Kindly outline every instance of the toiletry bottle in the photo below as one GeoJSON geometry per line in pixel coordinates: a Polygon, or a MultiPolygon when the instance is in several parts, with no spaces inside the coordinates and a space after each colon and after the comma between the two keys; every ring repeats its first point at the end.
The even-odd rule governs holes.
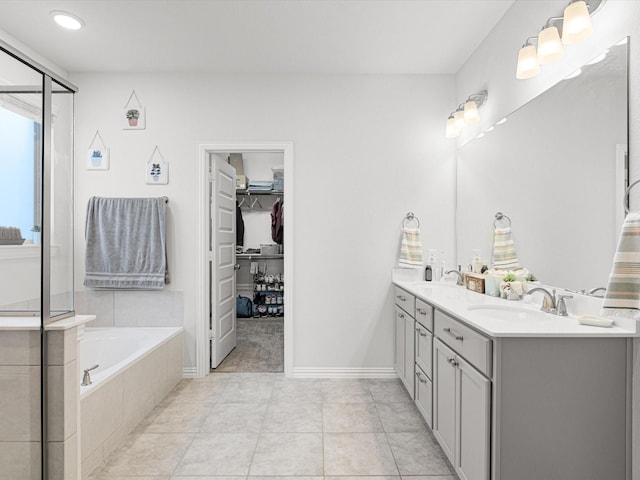
{"type": "Polygon", "coordinates": [[[474,249],[473,252],[473,267],[472,269],[473,273],[481,273],[482,265],[482,261],[480,255],[480,250],[478,249],[474,249]]]}
{"type": "Polygon", "coordinates": [[[432,281],[432,269],[431,265],[427,264],[425,270],[425,281],[432,281]]]}

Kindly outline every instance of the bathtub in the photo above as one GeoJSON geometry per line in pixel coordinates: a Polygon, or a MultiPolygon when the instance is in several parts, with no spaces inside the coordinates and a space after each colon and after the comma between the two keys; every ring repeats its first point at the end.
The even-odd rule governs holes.
{"type": "Polygon", "coordinates": [[[183,355],[183,327],[118,327],[112,328],[86,328],[79,341],[78,378],[82,380],[84,370],[96,364],[100,366],[90,372],[92,385],[80,386],[81,464],[82,478],[87,478],[91,472],[104,463],[110,454],[124,442],[126,436],[175,386],[182,379],[183,355]]]}

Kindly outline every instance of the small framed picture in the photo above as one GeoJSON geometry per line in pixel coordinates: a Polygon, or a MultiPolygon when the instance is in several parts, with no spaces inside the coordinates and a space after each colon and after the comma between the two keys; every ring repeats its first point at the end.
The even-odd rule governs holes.
{"type": "Polygon", "coordinates": [[[146,125],[146,114],[144,106],[137,106],[135,107],[125,108],[123,111],[123,129],[145,129],[146,125]]]}
{"type": "Polygon", "coordinates": [[[146,184],[155,185],[164,185],[168,184],[169,178],[169,164],[164,159],[160,153],[158,148],[156,145],[146,165],[146,184]]]}
{"type": "Polygon", "coordinates": [[[86,168],[89,170],[108,170],[110,160],[109,149],[105,144],[99,132],[97,131],[87,151],[87,159],[86,168]]]}

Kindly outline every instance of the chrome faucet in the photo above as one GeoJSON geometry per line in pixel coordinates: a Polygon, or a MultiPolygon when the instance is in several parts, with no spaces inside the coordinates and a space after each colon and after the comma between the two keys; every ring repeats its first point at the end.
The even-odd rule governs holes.
{"type": "Polygon", "coordinates": [[[457,278],[456,285],[464,285],[464,276],[461,272],[457,270],[452,269],[444,272],[446,274],[454,273],[457,274],[457,278]]]}
{"type": "Polygon", "coordinates": [[[89,372],[99,367],[99,365],[97,364],[85,370],[84,371],[83,379],[81,385],[83,386],[87,386],[91,384],[92,383],[89,372]]]}
{"type": "Polygon", "coordinates": [[[603,297],[607,290],[605,287],[598,287],[590,289],[587,293],[587,295],[589,295],[597,297],[603,297]],[[594,295],[600,291],[604,292],[602,296],[598,295],[594,295]]]}
{"type": "Polygon", "coordinates": [[[541,311],[561,316],[566,316],[568,315],[566,307],[565,299],[573,298],[573,295],[557,294],[554,289],[551,293],[546,288],[536,287],[527,291],[526,294],[529,295],[536,292],[540,292],[544,294],[544,299],[541,307],[541,311]]]}

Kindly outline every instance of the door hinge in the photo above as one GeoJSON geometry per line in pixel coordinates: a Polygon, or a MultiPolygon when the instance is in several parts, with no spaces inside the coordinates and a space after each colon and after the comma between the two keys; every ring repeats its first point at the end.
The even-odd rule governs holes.
{"type": "Polygon", "coordinates": [[[209,338],[210,340],[214,340],[215,338],[214,332],[213,330],[209,330],[209,338]]]}
{"type": "Polygon", "coordinates": [[[213,172],[209,172],[208,175],[208,180],[211,184],[212,183],[215,181],[215,174],[213,172]]]}
{"type": "Polygon", "coordinates": [[[207,259],[208,261],[212,261],[214,260],[214,256],[213,252],[209,251],[211,252],[207,252],[207,259]]]}

